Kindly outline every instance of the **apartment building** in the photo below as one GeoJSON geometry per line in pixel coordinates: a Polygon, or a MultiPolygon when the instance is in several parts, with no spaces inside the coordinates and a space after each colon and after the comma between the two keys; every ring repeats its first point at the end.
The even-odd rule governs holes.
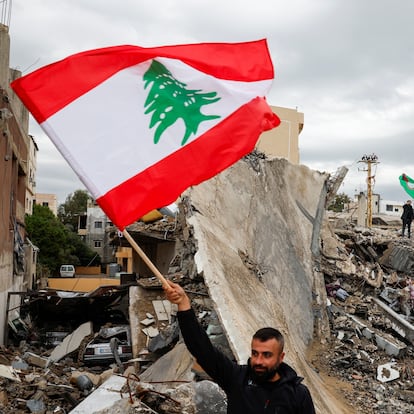
{"type": "Polygon", "coordinates": [[[6,309],[18,308],[20,297],[11,293],[24,291],[31,288],[36,278],[36,271],[37,249],[27,239],[25,229],[25,214],[30,212],[33,203],[36,163],[35,155],[37,151],[37,147],[33,138],[28,134],[29,116],[28,112],[15,95],[9,86],[12,81],[21,76],[20,72],[9,67],[10,40],[7,26],[0,23],[0,180],[0,212],[0,276],[0,343],[4,342],[5,322],[10,316],[6,309]]]}

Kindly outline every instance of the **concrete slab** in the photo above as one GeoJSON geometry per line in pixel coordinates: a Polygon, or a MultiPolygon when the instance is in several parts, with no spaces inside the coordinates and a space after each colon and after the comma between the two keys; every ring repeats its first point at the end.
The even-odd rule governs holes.
{"type": "Polygon", "coordinates": [[[37,366],[41,368],[46,368],[49,362],[49,360],[48,359],[35,354],[31,352],[26,352],[23,357],[29,364],[37,366]]]}
{"type": "MultiPolygon", "coordinates": [[[[306,350],[313,338],[314,320],[313,293],[323,305],[326,301],[326,293],[323,289],[323,275],[314,270],[314,254],[318,254],[318,243],[324,208],[327,175],[302,166],[292,165],[284,159],[254,159],[242,160],[212,179],[186,191],[192,213],[188,220],[193,227],[198,249],[195,259],[198,273],[202,273],[235,356],[241,362],[245,362],[249,356],[251,335],[262,326],[273,326],[280,329],[286,336],[287,361],[291,363],[305,379],[305,383],[310,387],[318,412],[326,414],[338,414],[350,412],[337,404],[321,379],[305,360],[306,350]]],[[[327,318],[321,306],[320,318],[327,318]]]]}
{"type": "Polygon", "coordinates": [[[126,378],[113,375],[71,411],[70,414],[91,414],[112,406],[118,400],[122,399],[121,389],[126,384],[126,378]]]}
{"type": "Polygon", "coordinates": [[[166,301],[158,300],[156,300],[152,302],[152,303],[157,316],[158,321],[167,321],[169,320],[170,308],[171,310],[170,302],[166,301]]]}
{"type": "Polygon", "coordinates": [[[191,371],[191,369],[194,363],[194,360],[183,343],[179,343],[171,350],[160,358],[139,376],[141,381],[146,382],[154,382],[153,386],[157,389],[158,392],[162,392],[172,387],[172,384],[176,386],[181,382],[192,381],[194,377],[191,371]],[[175,385],[173,381],[177,381],[175,385]],[[160,382],[159,385],[155,383],[160,382]]]}
{"type": "Polygon", "coordinates": [[[376,298],[373,298],[374,302],[382,309],[387,316],[390,321],[391,321],[393,330],[398,333],[401,337],[405,338],[414,346],[414,326],[411,324],[400,315],[380,300],[376,298]]]}
{"type": "Polygon", "coordinates": [[[13,367],[1,364],[0,365],[0,377],[6,378],[11,380],[20,382],[21,381],[18,375],[14,369],[13,368],[13,367]]]}
{"type": "Polygon", "coordinates": [[[65,356],[77,350],[84,338],[92,334],[93,332],[93,326],[91,322],[86,322],[78,327],[76,330],[69,335],[65,337],[61,344],[54,348],[49,358],[49,362],[57,362],[65,356]]]}
{"type": "Polygon", "coordinates": [[[368,339],[374,339],[377,346],[391,356],[401,356],[405,351],[407,347],[404,343],[398,340],[392,336],[378,330],[368,325],[355,316],[348,314],[347,316],[352,320],[360,330],[363,335],[368,339]]]}
{"type": "Polygon", "coordinates": [[[141,331],[144,332],[149,338],[153,338],[159,334],[159,330],[157,328],[150,326],[146,328],[141,329],[143,330],[141,331]]]}

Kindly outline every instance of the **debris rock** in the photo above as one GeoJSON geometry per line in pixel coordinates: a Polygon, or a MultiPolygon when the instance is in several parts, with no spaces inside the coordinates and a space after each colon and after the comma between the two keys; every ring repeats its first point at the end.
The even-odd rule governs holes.
{"type": "Polygon", "coordinates": [[[387,382],[392,381],[399,378],[400,374],[398,370],[394,368],[395,362],[393,363],[389,363],[378,366],[377,371],[377,379],[382,382],[387,382]]]}

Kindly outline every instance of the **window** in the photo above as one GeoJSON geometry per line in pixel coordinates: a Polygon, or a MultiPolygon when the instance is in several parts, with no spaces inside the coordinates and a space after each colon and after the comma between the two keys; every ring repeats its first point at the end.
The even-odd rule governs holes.
{"type": "Polygon", "coordinates": [[[102,221],[95,221],[94,226],[96,228],[102,228],[102,221]]]}
{"type": "Polygon", "coordinates": [[[42,202],[42,206],[44,206],[49,207],[49,203],[47,202],[42,202]]]}
{"type": "Polygon", "coordinates": [[[86,229],[87,227],[87,216],[86,214],[84,215],[80,215],[79,218],[78,225],[78,229],[86,229]]]}
{"type": "Polygon", "coordinates": [[[387,203],[386,207],[386,211],[391,211],[392,213],[393,209],[393,205],[388,205],[387,203]]]}
{"type": "Polygon", "coordinates": [[[101,246],[101,241],[99,240],[95,240],[94,243],[94,247],[96,248],[100,248],[101,246]]]}

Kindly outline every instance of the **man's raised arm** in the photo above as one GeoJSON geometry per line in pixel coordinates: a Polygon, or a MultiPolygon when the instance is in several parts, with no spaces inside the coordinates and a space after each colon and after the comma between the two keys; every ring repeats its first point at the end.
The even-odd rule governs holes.
{"type": "Polygon", "coordinates": [[[188,349],[207,373],[221,386],[225,389],[225,384],[229,383],[233,370],[233,362],[216,348],[212,344],[207,334],[198,321],[193,309],[192,310],[190,299],[182,287],[175,283],[168,281],[169,286],[164,287],[166,298],[171,302],[178,305],[178,311],[177,316],[183,338],[188,349]]]}

